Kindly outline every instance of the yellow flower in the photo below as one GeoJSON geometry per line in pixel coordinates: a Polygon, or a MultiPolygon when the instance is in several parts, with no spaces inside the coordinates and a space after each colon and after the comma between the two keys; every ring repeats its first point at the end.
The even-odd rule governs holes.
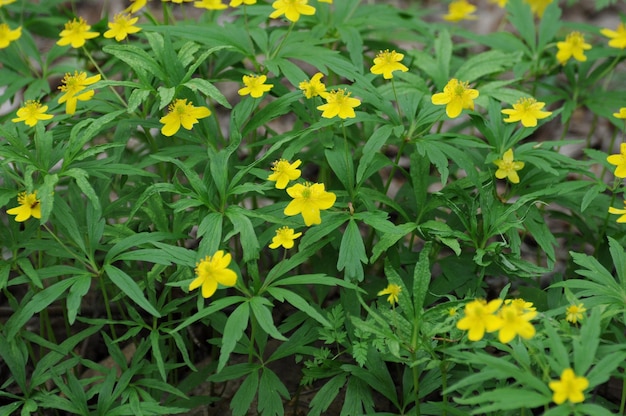
{"type": "Polygon", "coordinates": [[[268,180],[272,181],[276,181],[275,187],[278,189],[285,189],[287,185],[290,180],[294,180],[300,177],[301,171],[297,168],[301,165],[301,160],[297,160],[291,164],[285,159],[281,159],[274,162],[272,167],[273,173],[269,175],[268,180]]]}
{"type": "Polygon", "coordinates": [[[16,1],[17,0],[0,0],[0,7],[11,4],[12,3],[16,1]]]}
{"type": "Polygon", "coordinates": [[[445,20],[455,22],[463,20],[467,20],[476,19],[476,16],[471,15],[476,11],[476,6],[470,3],[465,0],[456,0],[449,4],[448,9],[448,14],[444,15],[443,18],[445,20]]]}
{"type": "Polygon", "coordinates": [[[623,107],[619,109],[619,112],[615,113],[613,113],[613,116],[619,119],[626,119],[626,107],[623,107]]]}
{"type": "Polygon", "coordinates": [[[392,305],[398,303],[399,295],[401,291],[401,287],[398,285],[391,283],[385,288],[377,293],[377,296],[381,296],[388,295],[387,301],[392,305]]]}
{"type": "Polygon", "coordinates": [[[11,121],[15,123],[23,121],[27,125],[31,127],[35,126],[39,120],[48,120],[54,117],[52,115],[44,113],[48,110],[48,106],[42,105],[39,101],[33,100],[27,100],[24,104],[17,112],[17,118],[13,118],[11,121]]]}
{"type": "Polygon", "coordinates": [[[93,84],[100,80],[101,76],[99,74],[89,77],[82,70],[81,72],[75,71],[74,75],[66,73],[62,81],[63,85],[58,87],[64,94],[59,97],[58,102],[59,104],[66,103],[66,114],[74,114],[76,110],[77,101],[87,101],[91,99],[96,92],[92,90],[79,94],[83,90],[89,85],[93,84]]]}
{"type": "Polygon", "coordinates": [[[547,7],[553,0],[525,0],[526,3],[530,5],[531,9],[531,10],[536,16],[540,18],[543,16],[544,12],[547,7]]]}
{"type": "Polygon", "coordinates": [[[16,215],[15,221],[20,222],[28,220],[31,216],[40,220],[41,216],[41,210],[40,201],[37,197],[37,190],[32,193],[28,194],[24,192],[19,193],[17,198],[20,205],[10,209],[6,212],[11,215],[16,215]]]}
{"type": "Polygon", "coordinates": [[[272,243],[268,245],[270,249],[275,249],[282,246],[286,249],[291,249],[294,245],[294,240],[301,236],[303,232],[294,233],[294,229],[285,226],[276,230],[276,235],[272,239],[272,243]]]}
{"type": "Polygon", "coordinates": [[[605,28],[600,31],[602,35],[611,39],[607,44],[611,47],[621,49],[626,49],[626,27],[624,23],[620,23],[618,26],[616,31],[611,30],[605,28]]]}
{"type": "Polygon", "coordinates": [[[542,102],[537,102],[533,97],[526,97],[518,100],[516,104],[513,104],[513,109],[505,109],[501,111],[504,115],[509,115],[509,117],[504,119],[505,122],[515,122],[520,121],[524,127],[533,127],[537,126],[537,120],[549,117],[553,112],[541,111],[546,104],[542,102]]]}
{"type": "Polygon", "coordinates": [[[478,341],[482,339],[485,332],[493,332],[498,330],[502,325],[502,319],[495,314],[502,303],[502,299],[494,299],[488,303],[482,299],[478,299],[467,303],[464,309],[464,317],[457,322],[457,328],[463,330],[469,330],[468,337],[470,341],[478,341]]]}
{"type": "Polygon", "coordinates": [[[351,94],[344,89],[332,90],[331,92],[322,94],[322,97],[326,100],[326,104],[318,106],[317,109],[322,111],[322,117],[327,118],[331,118],[338,116],[342,119],[357,117],[353,108],[357,107],[362,103],[358,99],[350,97],[351,94]]]}
{"type": "Polygon", "coordinates": [[[384,51],[380,51],[378,55],[374,59],[374,65],[370,69],[370,73],[378,75],[383,74],[384,79],[389,79],[393,78],[392,72],[398,70],[404,72],[408,71],[408,68],[400,62],[404,57],[404,55],[393,50],[390,53],[389,49],[384,51]]]}
{"type": "Polygon", "coordinates": [[[463,109],[474,110],[474,104],[473,100],[479,96],[478,90],[469,88],[469,82],[461,82],[453,77],[446,85],[442,93],[437,93],[432,96],[431,101],[434,105],[446,105],[446,113],[449,118],[455,118],[459,116],[463,109]]]}
{"type": "Polygon", "coordinates": [[[322,3],[327,3],[332,4],[333,2],[333,0],[317,0],[322,3]]]}
{"type": "Polygon", "coordinates": [[[241,5],[242,3],[246,5],[251,5],[256,4],[257,0],[231,0],[230,4],[228,4],[232,7],[237,7],[241,5]]]}
{"type": "Polygon", "coordinates": [[[91,28],[82,17],[75,19],[66,23],[64,29],[60,33],[61,39],[56,42],[59,46],[71,45],[74,48],[78,48],[83,46],[87,40],[99,36],[99,32],[88,32],[91,28]]]}
{"type": "Polygon", "coordinates": [[[134,13],[146,6],[147,2],[147,0],[130,0],[132,4],[126,9],[124,11],[128,13],[134,13]]]}
{"type": "Polygon", "coordinates": [[[560,380],[556,381],[551,381],[549,384],[550,389],[553,390],[553,400],[558,406],[567,400],[572,403],[580,403],[584,401],[584,396],[583,392],[589,385],[588,380],[584,377],[580,376],[576,376],[574,372],[571,368],[567,368],[561,373],[560,380]]]}
{"type": "Polygon", "coordinates": [[[575,324],[576,323],[583,320],[584,314],[587,310],[582,303],[576,304],[572,304],[566,308],[566,319],[567,321],[575,324]]]}
{"type": "Polygon", "coordinates": [[[500,310],[499,315],[502,321],[501,326],[499,329],[498,338],[502,343],[507,343],[513,340],[518,335],[525,339],[529,339],[533,337],[536,331],[533,326],[529,321],[533,319],[537,314],[535,310],[526,310],[514,304],[506,305],[500,310]]]}
{"type": "Polygon", "coordinates": [[[536,308],[534,307],[532,302],[528,302],[523,299],[519,298],[515,299],[506,299],[504,302],[505,305],[510,305],[516,307],[520,313],[530,312],[532,311],[536,311],[536,308]]]}
{"type": "Polygon", "coordinates": [[[490,3],[497,3],[499,7],[504,8],[506,5],[508,1],[509,0],[490,0],[490,3]]]}
{"type": "Polygon", "coordinates": [[[324,184],[316,183],[312,184],[308,182],[304,184],[296,184],[287,188],[287,192],[293,199],[284,210],[284,214],[290,216],[301,214],[307,226],[321,223],[320,211],[331,208],[335,202],[336,196],[334,193],[326,191],[324,184]]]}
{"type": "Polygon", "coordinates": [[[517,171],[521,170],[526,163],[518,161],[514,161],[513,149],[508,149],[503,155],[502,159],[497,159],[493,162],[499,167],[495,174],[496,178],[501,179],[506,178],[512,183],[517,184],[520,180],[517,171]]]}
{"type": "Polygon", "coordinates": [[[580,32],[574,31],[567,35],[565,41],[557,42],[558,51],[556,55],[557,60],[563,65],[572,57],[578,61],[584,62],[588,59],[584,54],[584,50],[590,50],[592,46],[586,43],[584,37],[580,32]]]}
{"type": "Polygon", "coordinates": [[[287,19],[293,22],[299,21],[300,15],[315,15],[315,8],[307,4],[309,0],[276,0],[271,6],[276,10],[270,14],[269,18],[276,18],[284,14],[287,19]]]}
{"type": "Polygon", "coordinates": [[[614,175],[619,178],[626,178],[626,143],[620,143],[620,153],[618,154],[609,155],[606,160],[611,164],[617,166],[614,172],[614,175]]]}
{"type": "Polygon", "coordinates": [[[304,81],[299,83],[299,89],[302,90],[306,98],[309,99],[323,94],[326,90],[325,84],[321,82],[321,78],[324,76],[319,72],[314,74],[310,81],[304,81]]]}
{"type": "Polygon", "coordinates": [[[161,133],[165,136],[172,136],[179,130],[181,126],[188,130],[191,130],[194,124],[198,123],[198,119],[204,118],[211,115],[211,111],[205,106],[196,107],[191,103],[187,103],[187,99],[175,99],[168,107],[169,113],[161,118],[159,121],[164,125],[161,129],[161,133]]]}
{"type": "Polygon", "coordinates": [[[616,214],[621,215],[616,221],[616,222],[621,223],[626,223],[626,205],[626,201],[624,201],[624,207],[625,209],[620,209],[612,207],[608,207],[608,212],[612,214],[616,214]]]}
{"type": "Polygon", "coordinates": [[[115,40],[119,42],[127,38],[128,35],[139,32],[142,29],[133,25],[138,21],[139,17],[133,17],[128,14],[119,13],[114,16],[114,22],[108,22],[109,30],[105,32],[103,36],[106,38],[115,38],[115,40]]]}
{"type": "Polygon", "coordinates": [[[274,84],[264,84],[268,77],[265,75],[249,75],[251,76],[243,75],[243,82],[245,87],[238,90],[238,94],[241,96],[250,95],[254,98],[259,98],[266,92],[270,91],[274,84]]]}
{"type": "Polygon", "coordinates": [[[194,7],[199,8],[203,8],[209,10],[220,10],[225,9],[229,6],[223,4],[221,0],[202,0],[200,1],[195,1],[194,6],[194,7]]]}
{"type": "Polygon", "coordinates": [[[189,286],[190,291],[202,286],[202,296],[207,299],[214,294],[219,284],[224,286],[231,287],[235,285],[237,280],[237,274],[232,270],[227,268],[231,261],[231,256],[229,253],[225,254],[223,250],[219,250],[212,256],[207,256],[197,264],[195,269],[196,277],[189,286]]]}
{"type": "Polygon", "coordinates": [[[11,42],[20,38],[21,36],[21,26],[16,29],[12,30],[10,28],[7,24],[3,23],[0,26],[0,49],[4,49],[4,48],[8,47],[11,42]]]}

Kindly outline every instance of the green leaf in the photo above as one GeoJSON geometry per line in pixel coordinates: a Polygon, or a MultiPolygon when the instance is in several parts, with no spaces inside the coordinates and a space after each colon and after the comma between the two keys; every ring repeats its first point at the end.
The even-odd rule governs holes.
{"type": "MultiPolygon", "coordinates": [[[[618,241],[613,238],[609,236],[608,238],[609,244],[609,250],[611,254],[615,268],[617,274],[618,280],[621,284],[622,289],[626,292],[626,254],[624,248],[618,241]]],[[[626,299],[624,303],[626,304],[626,299]]]]}
{"type": "Polygon", "coordinates": [[[274,324],[272,314],[268,306],[271,306],[271,303],[268,299],[256,296],[251,298],[249,304],[253,314],[262,329],[269,335],[278,340],[287,341],[287,338],[280,333],[274,324]]]}
{"type": "Polygon", "coordinates": [[[164,82],[167,78],[166,74],[154,58],[143,49],[137,46],[128,44],[116,44],[112,45],[106,45],[103,47],[103,51],[112,55],[124,62],[138,74],[142,76],[142,78],[147,78],[148,74],[156,76],[160,80],[164,82]]]}
{"type": "Polygon", "coordinates": [[[311,401],[309,405],[310,409],[309,416],[319,416],[325,413],[338,394],[340,390],[344,385],[346,381],[347,374],[338,374],[325,383],[319,390],[315,396],[311,401]]]}
{"type": "Polygon", "coordinates": [[[171,103],[172,103],[176,93],[176,87],[169,87],[159,86],[157,90],[160,99],[159,104],[159,110],[163,109],[171,103]]]}
{"type": "Polygon", "coordinates": [[[517,31],[524,40],[531,50],[533,54],[537,51],[536,31],[533,16],[529,4],[520,0],[509,0],[506,7],[508,12],[509,20],[513,26],[517,29],[517,31]]]}
{"type": "Polygon", "coordinates": [[[258,392],[258,404],[257,408],[260,414],[267,416],[283,416],[284,412],[283,403],[290,398],[288,390],[275,373],[266,367],[263,367],[258,392]]]}
{"type": "Polygon", "coordinates": [[[63,295],[74,283],[78,277],[70,277],[55,283],[36,293],[7,320],[5,326],[7,337],[9,339],[15,338],[18,332],[23,329],[30,318],[35,314],[40,312],[63,295]]]}
{"type": "Polygon", "coordinates": [[[240,305],[231,313],[226,322],[224,329],[217,370],[218,374],[225,366],[231,353],[234,349],[237,343],[244,334],[245,329],[248,327],[248,323],[250,310],[250,302],[245,302],[240,305]]]}
{"type": "Polygon", "coordinates": [[[505,387],[501,387],[493,391],[484,392],[470,398],[455,398],[460,404],[477,404],[482,406],[475,411],[481,413],[508,410],[518,410],[524,408],[533,408],[545,405],[551,402],[551,397],[522,387],[513,388],[505,387]]]}
{"type": "Polygon", "coordinates": [[[420,253],[418,262],[415,267],[413,278],[413,295],[414,309],[417,314],[421,315],[424,306],[424,302],[428,292],[431,276],[429,257],[432,244],[430,241],[425,243],[420,253]]]}
{"type": "MultiPolygon", "coordinates": [[[[411,317],[415,316],[414,303],[411,298],[411,295],[399,273],[396,270],[389,259],[385,257],[384,268],[385,275],[389,283],[394,284],[400,287],[400,292],[398,296],[398,303],[403,311],[405,316],[411,317]]],[[[374,316],[371,312],[369,316],[374,316]]]]}
{"type": "Polygon", "coordinates": [[[34,286],[40,289],[43,289],[43,285],[39,273],[35,269],[31,263],[30,259],[25,257],[17,258],[16,264],[30,280],[34,286]]]}
{"type": "Polygon", "coordinates": [[[132,278],[127,274],[125,272],[110,264],[105,264],[104,269],[105,272],[111,281],[125,294],[135,303],[147,312],[157,318],[161,316],[159,312],[155,308],[145,297],[142,290],[132,278]]]}
{"type": "Polygon", "coordinates": [[[155,362],[160,375],[163,381],[167,383],[167,374],[165,368],[165,363],[161,351],[159,342],[161,338],[160,334],[158,330],[151,330],[149,338],[152,351],[152,356],[155,362]]]}
{"type": "Polygon", "coordinates": [[[350,150],[346,149],[346,144],[344,140],[339,138],[335,138],[333,148],[327,149],[324,152],[327,161],[329,165],[346,190],[351,190],[354,185],[354,172],[353,157],[349,155],[350,150]]]}
{"type": "Polygon", "coordinates": [[[276,287],[271,287],[266,290],[276,299],[281,302],[285,300],[297,309],[303,312],[310,317],[314,319],[326,327],[330,327],[330,322],[325,318],[303,298],[299,295],[292,291],[287,289],[276,287]]]}
{"type": "Polygon", "coordinates": [[[231,109],[232,107],[224,95],[211,83],[207,80],[200,78],[193,78],[182,85],[194,91],[199,91],[211,98],[217,102],[222,106],[226,108],[231,109]]]}
{"type": "MultiPolygon", "coordinates": [[[[0,336],[0,356],[9,369],[10,375],[15,381],[23,393],[24,392],[29,392],[29,387],[27,384],[26,372],[28,360],[28,352],[25,344],[13,334],[10,332],[16,332],[23,326],[15,327],[15,331],[12,331],[10,326],[8,326],[15,314],[7,322],[5,328],[9,328],[6,339],[1,333],[0,336]]],[[[24,323],[29,319],[28,317],[24,323]]]]}
{"type": "Polygon", "coordinates": [[[198,250],[201,256],[207,255],[211,255],[217,251],[222,241],[223,215],[220,213],[213,212],[205,216],[199,224],[197,234],[198,238],[201,238],[200,244],[198,250]]]}
{"type": "Polygon", "coordinates": [[[84,295],[87,294],[91,286],[91,275],[86,274],[76,277],[76,281],[70,288],[66,301],[68,318],[68,322],[73,325],[81,305],[81,302],[84,295]]]}
{"type": "Polygon", "coordinates": [[[230,407],[232,411],[232,416],[244,416],[248,414],[259,385],[259,370],[250,373],[244,380],[238,388],[230,403],[230,407]]]}
{"type": "Polygon", "coordinates": [[[372,251],[372,255],[369,262],[373,263],[388,249],[399,241],[399,240],[413,232],[417,227],[416,223],[411,222],[398,225],[393,232],[384,233],[380,239],[375,245],[372,251]]]}
{"type": "Polygon", "coordinates": [[[452,54],[452,40],[449,32],[445,28],[439,32],[439,36],[434,41],[435,54],[437,63],[437,71],[436,76],[434,79],[438,88],[441,89],[446,85],[450,77],[450,65],[452,54]]]}
{"type": "Polygon", "coordinates": [[[374,131],[363,147],[356,174],[356,180],[358,185],[360,185],[364,179],[368,179],[364,176],[373,161],[374,157],[380,150],[392,133],[393,127],[394,126],[386,125],[374,131]]]}
{"type": "Polygon", "coordinates": [[[78,168],[72,168],[65,171],[64,174],[65,176],[69,176],[75,179],[76,183],[83,193],[89,200],[93,205],[96,210],[101,211],[100,201],[95,191],[91,185],[89,181],[89,174],[85,170],[78,168]]]}
{"type": "Polygon", "coordinates": [[[215,313],[221,310],[237,303],[244,302],[248,299],[240,296],[230,296],[225,298],[219,299],[213,302],[207,307],[200,310],[193,315],[187,318],[175,328],[171,332],[177,332],[188,327],[192,324],[198,321],[210,316],[215,313]]]}
{"type": "Polygon", "coordinates": [[[351,218],[344,232],[339,251],[337,266],[337,270],[341,271],[345,269],[344,276],[345,280],[349,281],[354,280],[362,281],[364,277],[363,267],[361,263],[366,264],[369,262],[366,254],[362,236],[358,226],[355,220],[351,218]]]}
{"type": "Polygon", "coordinates": [[[491,50],[474,56],[464,62],[456,72],[454,77],[464,82],[473,82],[487,75],[495,73],[502,72],[511,68],[521,60],[523,52],[519,51],[509,53],[498,50],[491,50]]]}
{"type": "Polygon", "coordinates": [[[128,99],[128,103],[127,112],[131,113],[135,112],[140,105],[147,100],[151,93],[151,90],[147,89],[134,89],[131,93],[128,99]]]}
{"type": "Polygon", "coordinates": [[[246,215],[246,211],[240,207],[236,206],[229,206],[226,211],[226,215],[233,225],[233,234],[240,234],[240,244],[243,250],[243,261],[246,262],[258,259],[260,254],[260,246],[251,220],[246,215]]]}
{"type": "Polygon", "coordinates": [[[601,326],[601,308],[592,308],[591,313],[588,319],[584,319],[580,331],[580,338],[573,340],[574,365],[574,370],[576,374],[585,374],[591,366],[596,358],[596,353],[600,342],[601,326]]]}

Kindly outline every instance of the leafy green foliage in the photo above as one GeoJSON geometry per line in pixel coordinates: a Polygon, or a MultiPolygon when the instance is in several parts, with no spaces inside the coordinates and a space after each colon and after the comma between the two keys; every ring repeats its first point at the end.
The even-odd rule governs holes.
{"type": "MultiPolygon", "coordinates": [[[[607,29],[571,20],[570,10],[579,2],[509,0],[500,13],[501,22],[491,33],[477,33],[470,22],[447,22],[431,8],[409,2],[407,7],[361,0],[303,1],[316,11],[289,23],[290,14],[269,18],[277,5],[269,1],[205,11],[188,2],[147,6],[136,13],[140,29],[123,42],[97,35],[78,48],[56,44],[65,25],[86,12],[78,1],[70,11],[62,0],[18,1],[0,5],[1,18],[16,39],[0,27],[0,105],[0,206],[6,211],[0,231],[2,254],[0,261],[0,359],[8,371],[0,375],[0,414],[172,414],[230,409],[233,415],[494,414],[624,414],[626,399],[609,394],[623,381],[626,309],[626,237],[621,220],[624,189],[612,159],[626,128],[618,111],[624,107],[623,52],[608,44],[607,29]],[[556,404],[551,385],[569,368],[588,382],[582,402],[556,404]],[[471,308],[499,296],[504,304],[487,316],[499,324],[474,340],[471,308]],[[323,117],[320,108],[340,92],[357,101],[354,117],[323,117]],[[502,110],[525,104],[530,96],[551,114],[509,123],[502,110]],[[592,46],[562,63],[559,54],[573,30],[592,46]],[[258,96],[236,92],[251,85],[248,76],[264,76],[271,88],[258,96]],[[19,120],[35,99],[52,119],[19,120]],[[82,73],[101,78],[71,93],[68,80],[82,73]],[[391,80],[370,69],[381,60],[393,68],[391,80]],[[315,73],[326,92],[306,98],[315,73]],[[324,184],[324,192],[295,192],[294,185],[324,184]],[[506,329],[517,331],[511,342],[499,342],[506,329]],[[474,89],[478,95],[457,102],[458,97],[474,89]],[[452,119],[454,102],[463,109],[452,119]],[[287,186],[273,176],[288,175],[287,186]],[[515,161],[503,160],[510,150],[515,161]]],[[[95,33],[104,34],[116,18],[103,8],[101,22],[86,21],[95,33]]],[[[613,0],[596,1],[597,10],[611,6],[613,0]]],[[[488,9],[475,12],[481,25],[488,9]]]]}

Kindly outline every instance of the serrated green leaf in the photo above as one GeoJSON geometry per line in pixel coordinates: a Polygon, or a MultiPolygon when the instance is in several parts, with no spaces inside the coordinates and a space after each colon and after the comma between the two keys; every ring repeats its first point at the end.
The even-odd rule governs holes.
{"type": "Polygon", "coordinates": [[[271,306],[271,302],[265,298],[257,296],[251,298],[249,304],[253,314],[262,329],[269,335],[276,339],[286,341],[287,339],[278,330],[274,324],[273,317],[269,307],[267,306],[271,306]]]}
{"type": "Polygon", "coordinates": [[[222,106],[226,108],[231,109],[232,107],[223,94],[212,84],[207,80],[199,78],[193,78],[183,84],[185,86],[193,91],[199,91],[211,98],[217,102],[222,106]]]}
{"type": "Polygon", "coordinates": [[[341,242],[337,264],[337,270],[341,271],[345,269],[344,276],[345,280],[349,281],[354,280],[363,281],[364,275],[362,263],[367,265],[368,261],[363,240],[358,225],[354,219],[350,219],[345,231],[341,242]]]}
{"type": "Polygon", "coordinates": [[[268,368],[264,366],[262,373],[258,391],[258,404],[257,408],[260,414],[267,416],[283,416],[284,412],[283,403],[290,398],[288,390],[275,373],[268,368]]]}
{"type": "Polygon", "coordinates": [[[253,400],[256,395],[259,384],[259,371],[253,371],[247,376],[238,388],[230,403],[230,407],[232,411],[233,416],[243,416],[247,415],[253,400]]]}
{"type": "Polygon", "coordinates": [[[49,306],[53,302],[64,295],[66,292],[76,281],[77,277],[70,277],[53,284],[36,293],[7,320],[5,326],[7,338],[12,339],[16,337],[17,333],[23,329],[28,321],[34,314],[38,313],[49,306]]]}
{"type": "Polygon", "coordinates": [[[230,355],[237,343],[243,335],[245,330],[248,326],[249,315],[250,311],[250,302],[244,302],[233,311],[228,318],[225,324],[217,370],[218,374],[226,365],[230,355]]]}

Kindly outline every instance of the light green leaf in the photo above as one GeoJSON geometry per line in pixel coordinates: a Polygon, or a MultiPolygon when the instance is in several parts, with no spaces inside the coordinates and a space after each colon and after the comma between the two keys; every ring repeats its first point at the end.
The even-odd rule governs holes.
{"type": "Polygon", "coordinates": [[[286,341],[287,339],[278,330],[274,324],[272,314],[268,306],[271,306],[271,302],[268,299],[256,296],[251,298],[249,304],[254,316],[261,327],[267,334],[278,340],[286,341]]]}
{"type": "Polygon", "coordinates": [[[337,264],[337,270],[341,271],[345,269],[344,278],[348,281],[355,280],[362,281],[364,277],[363,267],[361,263],[368,264],[368,258],[365,251],[365,247],[363,241],[359,228],[355,220],[351,218],[346,228],[341,242],[337,264]]]}
{"type": "Polygon", "coordinates": [[[231,109],[232,107],[223,94],[211,83],[207,80],[200,78],[193,78],[183,84],[183,85],[189,88],[194,91],[199,91],[211,98],[217,102],[221,105],[226,108],[231,109]]]}
{"type": "Polygon", "coordinates": [[[123,293],[127,295],[129,299],[135,303],[147,312],[157,318],[161,316],[159,312],[155,308],[145,297],[143,291],[131,277],[123,271],[110,264],[107,264],[103,267],[105,272],[109,278],[123,293]]]}
{"type": "Polygon", "coordinates": [[[230,354],[234,349],[237,343],[243,335],[245,330],[248,326],[249,315],[250,311],[250,302],[245,302],[240,305],[231,313],[226,322],[224,329],[217,370],[218,373],[224,368],[227,363],[230,354]]]}

